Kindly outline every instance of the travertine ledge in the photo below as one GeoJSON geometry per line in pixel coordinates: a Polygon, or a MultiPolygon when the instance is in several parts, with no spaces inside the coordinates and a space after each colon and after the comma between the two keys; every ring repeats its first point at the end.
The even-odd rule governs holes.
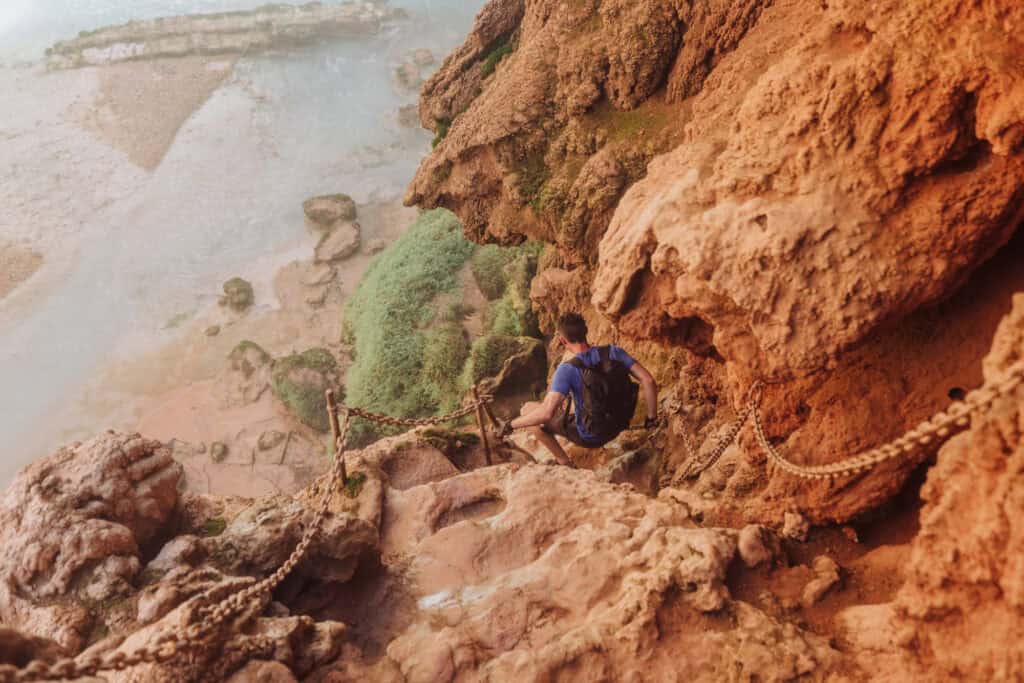
{"type": "Polygon", "coordinates": [[[282,4],[266,5],[255,10],[171,17],[132,22],[82,33],[76,38],[59,42],[46,51],[49,68],[73,68],[102,65],[126,61],[197,55],[237,55],[308,44],[320,39],[356,36],[377,33],[387,21],[403,16],[402,11],[380,3],[364,2],[329,5],[314,2],[299,6],[282,4]]]}

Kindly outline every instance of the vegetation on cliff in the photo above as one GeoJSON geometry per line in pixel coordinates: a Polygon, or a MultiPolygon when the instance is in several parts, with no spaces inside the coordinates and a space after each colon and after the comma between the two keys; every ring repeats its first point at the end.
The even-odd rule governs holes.
{"type": "MultiPolygon", "coordinates": [[[[461,224],[450,212],[439,210],[423,213],[404,236],[375,259],[351,299],[345,313],[345,340],[353,346],[354,362],[347,377],[347,400],[351,405],[399,417],[424,417],[454,408],[471,384],[500,370],[503,360],[523,346],[513,338],[539,334],[528,299],[529,285],[536,268],[538,249],[533,244],[514,248],[478,247],[464,238],[461,224]],[[488,301],[482,314],[483,334],[473,342],[465,319],[476,311],[463,302],[465,279],[459,276],[469,263],[473,276],[472,281],[488,301]]],[[[361,444],[387,433],[381,426],[358,423],[353,426],[353,441],[361,444]]]]}

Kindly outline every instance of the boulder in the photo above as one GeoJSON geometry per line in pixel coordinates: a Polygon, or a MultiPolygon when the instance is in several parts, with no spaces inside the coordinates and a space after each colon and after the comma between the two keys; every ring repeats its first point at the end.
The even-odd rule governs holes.
{"type": "Polygon", "coordinates": [[[52,639],[71,652],[79,651],[92,629],[103,627],[112,610],[133,592],[143,548],[163,532],[178,499],[177,487],[182,471],[163,444],[131,434],[110,432],[86,442],[66,447],[24,468],[7,490],[0,506],[0,619],[6,625],[34,635],[52,639]]]}
{"type": "Polygon", "coordinates": [[[357,216],[357,210],[355,202],[348,194],[339,194],[319,196],[306,200],[303,204],[303,208],[308,224],[319,230],[331,230],[338,221],[354,221],[357,216]]]}
{"type": "Polygon", "coordinates": [[[341,399],[344,395],[341,385],[341,372],[336,360],[328,350],[321,348],[314,348],[298,354],[294,354],[274,361],[271,382],[274,393],[297,418],[305,424],[321,432],[327,432],[330,427],[326,410],[325,392],[329,389],[335,389],[341,399]]]}
{"type": "Polygon", "coordinates": [[[315,259],[317,263],[330,263],[343,260],[355,254],[359,250],[361,242],[360,227],[358,223],[340,221],[334,225],[331,231],[322,236],[315,249],[315,259]]]}
{"type": "Polygon", "coordinates": [[[253,305],[255,299],[252,284],[241,278],[237,277],[229,280],[224,283],[223,288],[224,295],[220,298],[219,302],[221,306],[226,306],[237,312],[243,312],[253,305]]]}

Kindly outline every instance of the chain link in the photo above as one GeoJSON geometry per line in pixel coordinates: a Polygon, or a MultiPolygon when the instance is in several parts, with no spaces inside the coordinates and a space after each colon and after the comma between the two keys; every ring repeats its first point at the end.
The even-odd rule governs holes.
{"type": "Polygon", "coordinates": [[[350,407],[344,407],[340,410],[347,411],[350,416],[359,417],[374,422],[391,426],[419,427],[430,426],[435,426],[463,418],[473,413],[479,407],[493,402],[493,396],[485,395],[478,401],[474,401],[462,408],[446,415],[420,419],[398,418],[370,412],[362,409],[350,407]]]}
{"type": "MultiPolygon", "coordinates": [[[[62,659],[51,663],[37,660],[20,669],[9,665],[0,666],[0,683],[26,683],[43,680],[64,680],[96,676],[101,671],[122,670],[144,664],[164,664],[184,653],[214,644],[225,623],[248,612],[253,616],[264,609],[273,591],[305,557],[327,516],[332,493],[340,488],[344,469],[344,453],[353,416],[392,426],[434,426],[460,419],[474,412],[478,407],[493,402],[493,396],[485,395],[463,408],[442,416],[420,419],[401,419],[344,406],[338,412],[344,419],[335,446],[335,456],[326,489],[322,493],[314,518],[290,556],[273,574],[219,601],[200,606],[196,613],[196,619],[179,633],[164,633],[157,636],[151,644],[127,653],[121,650],[62,659]]],[[[257,638],[254,642],[234,644],[230,649],[234,654],[269,650],[271,643],[268,638],[257,638]]],[[[212,590],[199,599],[200,603],[211,599],[212,590]]]]}
{"type": "MultiPolygon", "coordinates": [[[[344,467],[344,452],[353,416],[392,426],[434,426],[466,417],[481,406],[493,401],[493,396],[485,396],[465,407],[443,416],[419,419],[396,418],[350,407],[342,407],[339,412],[345,419],[335,444],[337,456],[334,460],[326,489],[322,493],[314,519],[289,557],[273,574],[222,600],[199,608],[196,621],[178,633],[162,633],[150,645],[126,653],[121,650],[64,659],[49,663],[37,659],[21,669],[7,665],[0,666],[0,683],[26,683],[43,680],[63,680],[96,676],[101,671],[122,670],[143,664],[161,664],[169,662],[184,652],[210,645],[228,620],[249,610],[255,615],[264,608],[272,592],[306,556],[328,513],[332,492],[338,490],[344,467]]],[[[984,386],[891,442],[838,462],[816,466],[804,466],[788,460],[767,440],[760,416],[763,384],[757,381],[751,388],[746,406],[718,445],[700,465],[697,474],[712,466],[735,440],[748,419],[752,418],[758,442],[778,468],[795,476],[812,479],[830,479],[862,472],[888,460],[913,453],[920,448],[948,438],[956,431],[969,427],[971,417],[1024,383],[1024,365],[1023,361],[1012,368],[1005,380],[991,387],[984,386]]],[[[269,649],[270,641],[264,638],[250,644],[237,644],[230,649],[245,652],[269,649]]],[[[682,437],[691,459],[695,453],[687,432],[682,437]]]]}
{"type": "Polygon", "coordinates": [[[757,440],[774,464],[784,471],[796,477],[811,479],[832,479],[864,472],[884,462],[900,457],[909,457],[921,448],[945,441],[956,432],[968,428],[972,416],[988,408],[996,400],[1011,393],[1024,382],[1024,362],[1012,366],[1006,378],[992,386],[984,386],[968,394],[963,402],[957,402],[911,429],[903,435],[890,442],[834,463],[811,466],[798,464],[787,459],[770,443],[765,434],[760,415],[760,405],[764,384],[755,384],[756,390],[752,392],[748,412],[752,414],[757,440]]]}
{"type": "Polygon", "coordinates": [[[678,479],[688,479],[696,477],[714,465],[734,442],[751,416],[755,399],[760,391],[759,385],[755,383],[748,392],[748,400],[744,401],[744,407],[719,443],[703,461],[697,461],[698,452],[695,448],[685,427],[682,433],[684,446],[687,452],[687,462],[691,464],[678,479]]]}

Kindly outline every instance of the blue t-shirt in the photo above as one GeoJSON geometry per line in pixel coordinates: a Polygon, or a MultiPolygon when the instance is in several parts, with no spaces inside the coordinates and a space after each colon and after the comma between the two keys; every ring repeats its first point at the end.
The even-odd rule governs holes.
{"type": "MultiPolygon", "coordinates": [[[[572,397],[574,407],[576,407],[576,426],[581,439],[588,442],[599,443],[599,439],[595,438],[583,425],[578,407],[582,405],[582,393],[583,383],[581,371],[569,363],[563,361],[556,370],[551,385],[550,391],[572,397]]],[[[627,369],[632,368],[636,361],[619,346],[611,345],[610,350],[610,358],[623,364],[627,369]]],[[[600,355],[598,347],[592,347],[587,351],[576,355],[583,363],[585,367],[593,367],[600,364],[600,355]]]]}

